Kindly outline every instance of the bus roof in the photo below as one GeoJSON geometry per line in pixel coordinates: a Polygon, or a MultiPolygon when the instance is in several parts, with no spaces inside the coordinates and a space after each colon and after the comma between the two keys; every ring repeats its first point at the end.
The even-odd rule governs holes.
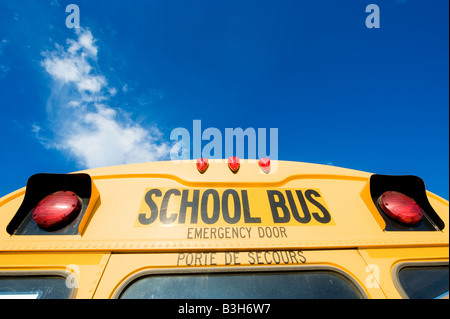
{"type": "Polygon", "coordinates": [[[421,180],[414,176],[387,177],[359,171],[324,165],[272,160],[269,173],[262,171],[255,160],[241,160],[239,171],[233,173],[224,160],[211,160],[206,171],[202,173],[197,170],[195,161],[163,162],[145,163],[93,169],[66,175],[38,174],[29,179],[27,186],[0,199],[0,251],[169,251],[271,249],[312,249],[431,246],[448,246],[449,239],[448,224],[449,206],[447,201],[421,188],[421,180]],[[45,231],[33,224],[31,212],[39,201],[56,190],[74,190],[80,198],[83,208],[72,224],[59,231],[45,231]],[[420,225],[410,226],[401,224],[397,225],[381,212],[375,197],[385,190],[402,191],[415,199],[425,213],[420,225]]]}

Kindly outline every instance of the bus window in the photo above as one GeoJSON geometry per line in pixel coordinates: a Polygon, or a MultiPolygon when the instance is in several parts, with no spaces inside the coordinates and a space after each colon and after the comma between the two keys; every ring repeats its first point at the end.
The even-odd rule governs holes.
{"type": "Polygon", "coordinates": [[[449,284],[449,270],[448,265],[442,265],[440,266],[405,266],[399,270],[398,277],[401,287],[408,298],[415,299],[431,299],[444,297],[448,298],[449,284]]]}
{"type": "Polygon", "coordinates": [[[186,274],[180,275],[171,274],[161,275],[150,275],[139,278],[127,286],[119,298],[128,299],[221,299],[314,299],[353,299],[364,298],[357,287],[349,280],[342,275],[332,271],[316,271],[282,272],[231,273],[186,274]]]}
{"type": "Polygon", "coordinates": [[[57,276],[11,276],[0,276],[0,299],[66,299],[71,297],[71,289],[66,286],[66,278],[57,276]]]}

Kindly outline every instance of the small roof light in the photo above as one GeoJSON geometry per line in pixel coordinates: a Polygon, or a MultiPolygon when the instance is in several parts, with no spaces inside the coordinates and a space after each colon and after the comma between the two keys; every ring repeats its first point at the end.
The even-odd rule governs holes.
{"type": "Polygon", "coordinates": [[[228,165],[230,169],[233,173],[237,173],[238,169],[239,171],[240,165],[239,158],[233,156],[228,158],[228,165]]]}
{"type": "Polygon", "coordinates": [[[423,212],[419,205],[411,198],[401,193],[394,191],[386,191],[378,198],[378,202],[380,206],[385,213],[392,218],[405,224],[411,225],[415,225],[421,220],[423,216],[423,212]]]}
{"type": "Polygon", "coordinates": [[[44,197],[36,206],[33,211],[32,216],[37,225],[41,228],[47,230],[56,230],[64,227],[71,223],[78,215],[81,209],[81,200],[73,191],[59,191],[44,197]]]}
{"type": "Polygon", "coordinates": [[[198,171],[203,174],[208,168],[209,166],[208,159],[206,158],[198,158],[196,163],[198,171]]]}
{"type": "Polygon", "coordinates": [[[269,173],[271,168],[270,165],[270,159],[268,158],[261,158],[258,162],[259,167],[266,173],[269,173]]]}

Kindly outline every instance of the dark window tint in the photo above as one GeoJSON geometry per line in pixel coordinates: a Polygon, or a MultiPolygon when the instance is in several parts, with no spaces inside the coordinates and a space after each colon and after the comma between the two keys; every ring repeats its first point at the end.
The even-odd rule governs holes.
{"type": "Polygon", "coordinates": [[[71,289],[66,286],[66,278],[55,276],[0,276],[0,299],[6,298],[21,299],[64,299],[69,298],[71,289]]]}
{"type": "Polygon", "coordinates": [[[440,297],[446,295],[448,296],[449,286],[449,270],[448,265],[444,266],[409,266],[401,269],[398,276],[401,286],[409,298],[416,299],[431,299],[440,297]]]}
{"type": "Polygon", "coordinates": [[[329,271],[304,271],[300,272],[285,272],[233,273],[187,274],[179,275],[151,275],[139,278],[130,284],[122,293],[121,298],[136,299],[169,299],[174,298],[183,299],[298,299],[317,298],[321,299],[340,298],[363,298],[358,288],[342,275],[329,271]]]}

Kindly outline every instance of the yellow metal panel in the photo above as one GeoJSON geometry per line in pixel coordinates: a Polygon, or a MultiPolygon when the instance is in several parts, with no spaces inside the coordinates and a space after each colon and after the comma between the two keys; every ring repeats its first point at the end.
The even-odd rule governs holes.
{"type": "MultiPolygon", "coordinates": [[[[23,198],[24,192],[20,190],[0,200],[0,251],[109,251],[114,252],[202,250],[285,249],[375,248],[380,247],[439,246],[448,247],[449,227],[445,227],[442,231],[406,232],[384,232],[380,216],[367,193],[369,179],[372,174],[329,166],[279,161],[272,161],[273,168],[269,174],[263,173],[255,161],[243,160],[238,174],[231,173],[224,161],[211,161],[209,169],[203,174],[198,173],[194,161],[147,163],[97,169],[86,171],[93,179],[93,194],[101,196],[92,208],[80,235],[60,236],[11,236],[4,229],[15,214],[23,198]],[[192,222],[191,208],[187,207],[184,220],[180,223],[180,204],[182,195],[173,195],[169,197],[165,218],[175,216],[174,223],[161,223],[162,201],[169,190],[188,191],[188,201],[192,201],[196,190],[199,194],[198,204],[200,208],[206,190],[219,194],[219,218],[212,224],[205,223],[201,212],[197,211],[197,223],[192,222]],[[139,216],[149,219],[152,213],[144,198],[151,189],[160,190],[161,196],[152,197],[158,211],[155,222],[145,224],[139,223],[139,216]],[[229,222],[224,221],[223,197],[227,189],[237,194],[242,215],[235,223],[234,197],[228,194],[229,222]],[[309,222],[303,223],[298,220],[305,216],[307,208],[312,216],[323,216],[322,207],[330,214],[330,222],[322,223],[313,217],[309,222]],[[269,201],[269,191],[280,193],[284,198],[275,197],[276,201],[285,201],[279,205],[285,207],[288,213],[281,207],[275,207],[275,213],[279,215],[279,220],[274,220],[274,212],[269,201]],[[298,196],[298,191],[304,195],[304,207],[298,196]],[[245,200],[248,200],[247,222],[245,218],[245,200]],[[308,190],[312,195],[306,197],[308,190]]],[[[429,192],[429,201],[444,223],[448,225],[448,202],[429,192]]],[[[206,221],[214,220],[213,195],[209,195],[206,221]]]]}
{"type": "Polygon", "coordinates": [[[273,251],[211,252],[152,254],[118,254],[112,255],[95,295],[95,298],[107,298],[118,297],[121,291],[125,287],[133,280],[143,275],[160,274],[203,272],[213,271],[218,272],[241,271],[249,272],[262,271],[287,271],[300,270],[323,269],[333,270],[342,273],[351,278],[354,283],[362,289],[364,294],[371,298],[386,298],[381,289],[372,287],[367,289],[365,283],[367,277],[366,266],[357,250],[325,251],[273,251]]]}
{"type": "Polygon", "coordinates": [[[78,253],[0,253],[0,276],[11,274],[23,276],[46,274],[62,275],[64,277],[75,276],[75,281],[71,281],[70,288],[75,289],[75,298],[83,299],[92,298],[109,259],[110,254],[78,253]]]}
{"type": "Polygon", "coordinates": [[[360,250],[361,255],[369,268],[373,270],[373,282],[377,282],[388,298],[402,298],[402,297],[396,284],[395,278],[397,275],[394,270],[396,265],[403,263],[414,263],[421,262],[425,263],[434,262],[444,262],[448,263],[449,253],[448,248],[442,247],[428,247],[416,248],[385,248],[360,250]]]}

